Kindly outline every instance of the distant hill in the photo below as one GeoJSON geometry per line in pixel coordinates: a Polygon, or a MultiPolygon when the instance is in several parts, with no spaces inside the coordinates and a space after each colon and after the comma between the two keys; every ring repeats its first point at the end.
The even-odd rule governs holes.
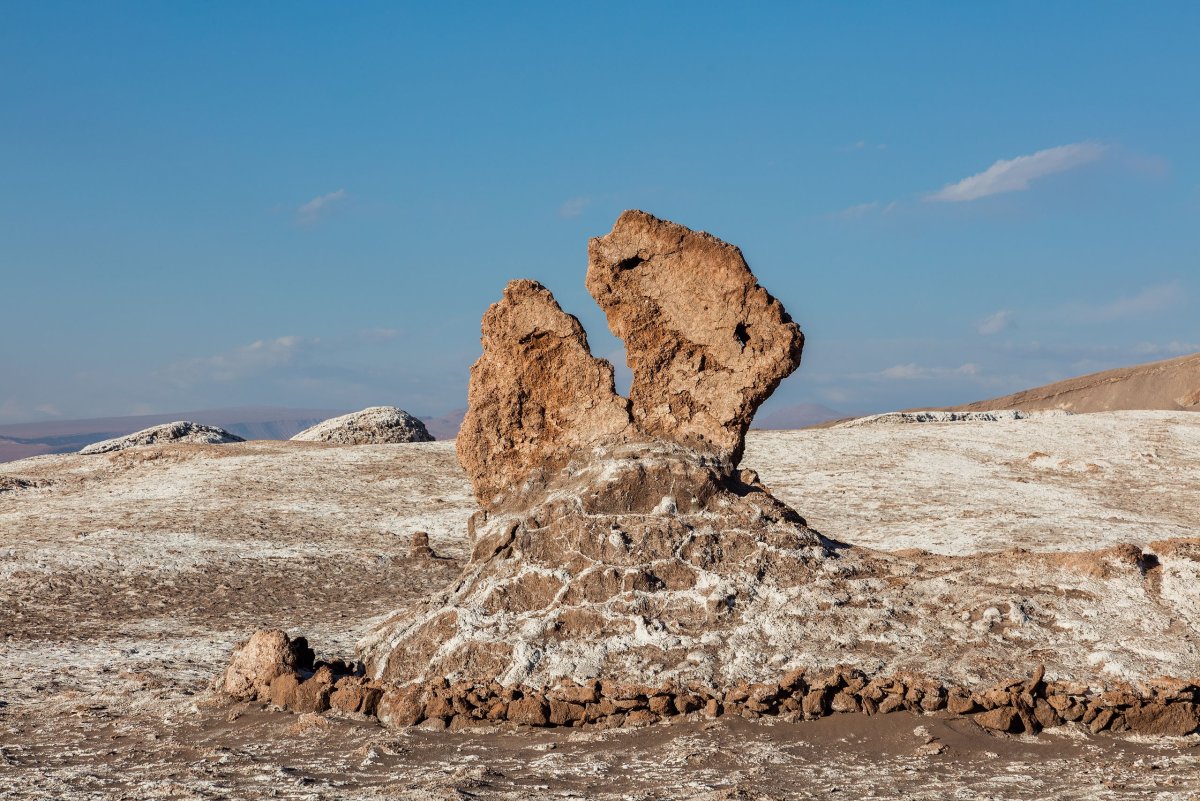
{"type": "Polygon", "coordinates": [[[294,434],[331,417],[343,414],[345,410],[311,409],[298,409],[282,407],[241,407],[233,408],[175,412],[165,414],[71,420],[59,420],[0,426],[0,463],[45,454],[73,452],[98,441],[120,437],[155,425],[182,420],[217,426],[246,439],[288,439],[294,434]]]}
{"type": "Polygon", "coordinates": [[[1078,413],[1129,410],[1169,410],[1200,411],[1200,353],[1177,358],[1110,370],[1078,377],[1000,397],[947,408],[952,411],[980,411],[1002,409],[1034,410],[1063,409],[1078,413]]]}
{"type": "Polygon", "coordinates": [[[844,413],[819,404],[804,403],[772,409],[755,416],[751,428],[773,430],[791,430],[804,428],[845,417],[844,413]]]}
{"type": "Polygon", "coordinates": [[[464,407],[449,412],[439,417],[422,417],[418,418],[425,424],[430,434],[437,440],[451,440],[457,437],[458,432],[467,411],[464,407]]]}

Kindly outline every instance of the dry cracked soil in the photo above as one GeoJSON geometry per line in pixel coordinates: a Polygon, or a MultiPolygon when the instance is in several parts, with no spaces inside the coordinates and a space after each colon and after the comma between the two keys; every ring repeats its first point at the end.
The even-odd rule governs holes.
{"type": "MultiPolygon", "coordinates": [[[[969,721],[936,715],[840,715],[805,723],[720,718],[610,731],[489,729],[458,733],[417,728],[393,732],[349,717],[296,715],[222,701],[208,690],[236,644],[258,627],[279,627],[308,636],[320,656],[350,656],[359,637],[388,612],[453,580],[466,554],[466,520],[476,507],[450,442],[355,446],[257,440],[238,444],[149,446],[110,454],[37,457],[0,466],[0,798],[312,798],[418,798],[791,799],[795,798],[1140,799],[1200,801],[1200,737],[1093,736],[1070,724],[1035,736],[989,736],[969,721]],[[415,531],[428,532],[435,557],[408,554],[415,531]]],[[[955,555],[1004,550],[1071,551],[1197,535],[1200,501],[1200,415],[1176,412],[1117,412],[1016,421],[874,426],[750,434],[744,464],[827,537],[883,550],[921,549],[955,555]]]]}

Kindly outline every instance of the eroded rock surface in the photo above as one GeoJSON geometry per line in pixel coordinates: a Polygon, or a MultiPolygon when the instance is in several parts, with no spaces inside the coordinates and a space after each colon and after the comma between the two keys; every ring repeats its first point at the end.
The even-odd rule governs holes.
{"type": "Polygon", "coordinates": [[[613,365],[590,354],[585,332],[576,318],[564,312],[547,289],[534,281],[520,280],[509,282],[501,300],[488,309],[482,320],[482,357],[472,366],[468,397],[469,407],[455,444],[461,464],[471,479],[477,499],[486,510],[498,507],[564,467],[571,459],[597,445],[620,442],[631,428],[627,401],[615,393],[613,365]]]}
{"type": "Polygon", "coordinates": [[[691,230],[640,211],[627,211],[620,216],[610,233],[590,241],[586,287],[607,315],[610,330],[624,341],[633,379],[630,395],[632,416],[639,431],[728,459],[736,465],[742,455],[744,435],[757,408],[799,364],[805,338],[779,302],[757,283],[739,249],[709,234],[691,230]]]}
{"type": "Polygon", "coordinates": [[[290,439],[298,441],[326,442],[350,445],[379,444],[392,444],[434,441],[433,437],[420,420],[402,409],[391,406],[379,406],[329,419],[296,434],[290,439]]]}
{"type": "Polygon", "coordinates": [[[112,452],[145,445],[173,443],[216,444],[243,442],[244,439],[221,428],[187,421],[178,421],[148,428],[129,435],[95,443],[82,449],[79,453],[86,455],[112,452]]]}

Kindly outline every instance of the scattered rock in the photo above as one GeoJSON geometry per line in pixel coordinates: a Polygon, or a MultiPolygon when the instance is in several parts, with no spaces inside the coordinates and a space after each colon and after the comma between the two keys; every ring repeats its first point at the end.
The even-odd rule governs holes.
{"type": "Polygon", "coordinates": [[[276,677],[312,668],[314,654],[303,637],[292,639],[282,630],[258,630],[248,640],[237,647],[223,678],[222,689],[232,698],[244,701],[269,700],[271,683],[276,677]]]}
{"type": "Polygon", "coordinates": [[[424,423],[404,410],[393,406],[377,406],[326,420],[291,437],[295,441],[326,442],[346,445],[391,444],[434,441],[434,437],[428,432],[424,423]]]}
{"type": "Polygon", "coordinates": [[[220,428],[187,421],[177,421],[147,428],[129,435],[98,442],[84,448],[78,452],[85,455],[113,452],[146,445],[174,443],[217,444],[244,442],[244,439],[220,428]]]}
{"type": "Polygon", "coordinates": [[[836,428],[853,428],[867,426],[922,423],[991,422],[1025,420],[1068,415],[1072,413],[1065,410],[1026,411],[1018,410],[965,411],[921,410],[915,411],[893,412],[858,418],[837,424],[836,428]]]}

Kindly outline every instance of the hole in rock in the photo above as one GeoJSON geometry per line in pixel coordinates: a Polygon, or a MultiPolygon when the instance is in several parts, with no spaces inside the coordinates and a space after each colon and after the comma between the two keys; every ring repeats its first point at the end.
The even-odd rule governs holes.
{"type": "Polygon", "coordinates": [[[745,323],[739,323],[735,326],[734,335],[743,350],[748,343],[750,338],[748,332],[748,328],[745,323]]]}
{"type": "Polygon", "coordinates": [[[633,269],[645,262],[645,259],[638,256],[633,256],[618,262],[617,269],[623,271],[633,269]]]}

